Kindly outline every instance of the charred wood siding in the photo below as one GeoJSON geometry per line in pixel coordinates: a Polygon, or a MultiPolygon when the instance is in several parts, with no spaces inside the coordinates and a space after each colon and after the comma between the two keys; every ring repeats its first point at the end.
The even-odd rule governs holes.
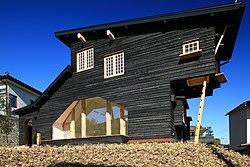
{"type": "Polygon", "coordinates": [[[187,140],[187,136],[189,132],[190,133],[187,129],[187,126],[184,124],[183,119],[184,114],[185,116],[185,111],[182,100],[178,100],[175,102],[177,102],[176,106],[174,110],[174,122],[176,133],[177,139],[180,140],[185,140],[183,141],[187,140]]]}
{"type": "MultiPolygon", "coordinates": [[[[165,32],[155,32],[147,33],[142,32],[142,34],[117,37],[113,44],[109,46],[109,39],[100,39],[89,41],[83,47],[81,43],[71,43],[71,62],[74,69],[76,66],[76,53],[83,48],[94,47],[95,56],[94,68],[74,74],[50,99],[38,112],[33,112],[31,117],[37,117],[37,120],[33,121],[34,131],[40,131],[49,137],[45,139],[51,139],[52,129],[52,124],[71,103],[73,101],[79,99],[84,99],[98,96],[127,107],[129,112],[129,121],[128,126],[129,139],[166,138],[176,138],[174,123],[174,114],[173,107],[170,101],[170,81],[210,74],[214,74],[216,70],[216,64],[214,52],[215,44],[214,27],[210,26],[200,26],[202,27],[183,28],[179,28],[165,32]],[[103,67],[104,56],[123,50],[125,54],[125,74],[114,78],[104,79],[104,65],[103,67]],[[203,51],[201,56],[198,60],[182,63],[181,64],[179,56],[182,52],[182,43],[193,38],[200,38],[200,47],[203,51]]],[[[26,116],[19,121],[24,121],[26,116]]]]}
{"type": "Polygon", "coordinates": [[[177,100],[177,104],[175,109],[174,110],[174,125],[183,125],[183,115],[185,110],[184,109],[182,100],[177,100]]]}

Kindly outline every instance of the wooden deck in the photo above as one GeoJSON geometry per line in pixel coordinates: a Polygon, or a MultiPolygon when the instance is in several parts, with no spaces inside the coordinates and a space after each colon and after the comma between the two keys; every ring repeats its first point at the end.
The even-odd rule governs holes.
{"type": "Polygon", "coordinates": [[[128,143],[145,143],[160,142],[176,142],[179,140],[172,138],[154,138],[150,139],[143,139],[133,140],[129,140],[128,143]]]}
{"type": "Polygon", "coordinates": [[[117,135],[114,135],[110,136],[100,136],[94,137],[78,138],[70,139],[52,140],[42,140],[41,143],[43,145],[51,145],[55,146],[68,145],[72,145],[89,144],[107,143],[126,143],[128,142],[128,138],[127,136],[117,135]]]}

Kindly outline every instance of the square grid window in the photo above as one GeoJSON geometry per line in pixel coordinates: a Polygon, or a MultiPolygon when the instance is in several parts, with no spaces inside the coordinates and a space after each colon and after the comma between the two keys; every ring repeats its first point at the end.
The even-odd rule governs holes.
{"type": "Polygon", "coordinates": [[[107,57],[104,58],[104,78],[108,78],[120,75],[123,75],[124,73],[124,53],[122,53],[124,52],[120,53],[107,57]]]}
{"type": "Polygon", "coordinates": [[[199,41],[193,41],[195,42],[191,42],[183,45],[183,54],[187,54],[199,51],[199,41]]]}
{"type": "Polygon", "coordinates": [[[90,48],[90,49],[85,50],[78,53],[77,54],[77,72],[83,71],[89,69],[94,68],[94,48],[90,48]]]}
{"type": "Polygon", "coordinates": [[[113,57],[108,57],[107,56],[105,65],[106,67],[106,71],[105,69],[106,73],[107,78],[108,77],[113,75],[114,74],[113,71],[113,57]]]}

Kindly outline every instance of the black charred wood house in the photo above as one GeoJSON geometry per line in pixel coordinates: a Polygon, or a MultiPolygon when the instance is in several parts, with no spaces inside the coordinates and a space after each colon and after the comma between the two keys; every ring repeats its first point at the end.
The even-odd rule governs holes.
{"type": "Polygon", "coordinates": [[[32,105],[20,109],[16,112],[20,117],[19,128],[20,144],[30,144],[36,142],[37,133],[41,134],[42,143],[61,145],[66,144],[97,143],[117,143],[155,141],[168,141],[187,140],[189,136],[189,123],[191,119],[185,114],[188,107],[187,99],[201,97],[202,83],[206,80],[206,96],[213,96],[213,90],[220,87],[222,82],[226,82],[226,78],[220,69],[221,64],[231,59],[232,54],[244,10],[244,3],[239,2],[224,5],[150,17],[82,28],[56,32],[55,36],[71,49],[71,65],[64,70],[32,105]]]}

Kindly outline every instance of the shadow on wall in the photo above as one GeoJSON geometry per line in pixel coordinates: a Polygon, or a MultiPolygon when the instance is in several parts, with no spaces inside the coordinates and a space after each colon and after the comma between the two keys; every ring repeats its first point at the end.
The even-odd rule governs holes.
{"type": "Polygon", "coordinates": [[[94,164],[87,164],[83,165],[85,164],[75,163],[68,163],[64,162],[66,163],[62,162],[64,163],[59,163],[48,166],[51,167],[117,167],[115,166],[109,166],[102,164],[98,165],[94,164]]]}

